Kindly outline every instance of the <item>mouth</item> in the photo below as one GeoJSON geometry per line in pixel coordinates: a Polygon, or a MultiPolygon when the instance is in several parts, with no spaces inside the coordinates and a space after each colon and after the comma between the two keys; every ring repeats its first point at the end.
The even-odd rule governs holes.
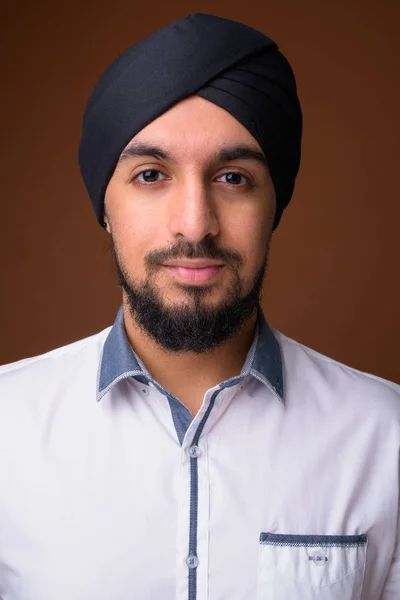
{"type": "Polygon", "coordinates": [[[162,265],[164,269],[169,270],[172,274],[183,282],[193,284],[201,284],[208,283],[216,279],[225,265],[217,265],[202,267],[187,267],[168,265],[162,265]]]}

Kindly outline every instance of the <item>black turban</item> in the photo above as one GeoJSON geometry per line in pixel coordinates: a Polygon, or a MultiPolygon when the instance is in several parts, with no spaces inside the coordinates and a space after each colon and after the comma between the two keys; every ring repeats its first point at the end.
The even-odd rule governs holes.
{"type": "Polygon", "coordinates": [[[287,60],[279,51],[276,43],[257,30],[240,23],[208,14],[196,13],[180,19],[162,28],[129,48],[108,67],[96,85],[85,110],[79,153],[80,169],[99,221],[102,225],[105,191],[122,151],[133,137],[147,125],[183,98],[196,94],[223,108],[239,121],[255,138],[265,154],[276,194],[277,208],[274,227],[278,225],[281,215],[291,198],[300,161],[302,118],[293,72],[287,60]]]}

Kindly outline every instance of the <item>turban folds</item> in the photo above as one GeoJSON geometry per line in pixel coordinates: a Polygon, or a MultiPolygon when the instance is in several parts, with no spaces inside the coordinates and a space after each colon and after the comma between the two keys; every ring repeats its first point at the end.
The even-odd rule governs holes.
{"type": "Polygon", "coordinates": [[[131,46],[109,66],[98,81],[88,102],[84,114],[79,154],[80,169],[99,222],[102,223],[105,191],[123,149],[139,131],[183,98],[196,94],[223,108],[241,123],[255,138],[265,154],[276,194],[277,208],[274,227],[278,225],[281,215],[291,198],[300,162],[302,116],[292,69],[274,41],[255,29],[228,19],[201,13],[195,13],[173,22],[131,46]]]}

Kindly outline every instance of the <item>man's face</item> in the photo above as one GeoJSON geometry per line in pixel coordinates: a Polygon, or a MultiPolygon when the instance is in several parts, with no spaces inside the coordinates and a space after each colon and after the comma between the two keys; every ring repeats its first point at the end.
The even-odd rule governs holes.
{"type": "Polygon", "coordinates": [[[165,350],[177,352],[188,351],[199,353],[208,352],[235,334],[254,314],[260,299],[275,211],[275,193],[261,148],[251,134],[225,110],[197,96],[192,96],[178,103],[139,132],[125,148],[107,188],[105,198],[105,219],[112,238],[115,259],[126,302],[136,323],[165,350]],[[214,269],[191,271],[172,268],[170,264],[185,261],[185,266],[194,266],[201,258],[222,265],[214,269]]]}

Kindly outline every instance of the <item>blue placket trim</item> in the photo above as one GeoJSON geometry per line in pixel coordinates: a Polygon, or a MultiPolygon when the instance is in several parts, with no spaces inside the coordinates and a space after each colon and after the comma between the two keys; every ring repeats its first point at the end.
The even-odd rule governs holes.
{"type": "MultiPolygon", "coordinates": [[[[189,535],[189,547],[188,560],[191,561],[193,566],[188,565],[188,600],[196,600],[197,596],[197,567],[198,563],[197,550],[198,516],[198,456],[190,456],[190,512],[189,535]]],[[[245,377],[238,377],[227,380],[221,388],[215,391],[212,395],[209,406],[200,422],[192,441],[190,448],[198,445],[201,434],[215,404],[216,399],[218,395],[222,390],[237,384],[245,377]]]]}

